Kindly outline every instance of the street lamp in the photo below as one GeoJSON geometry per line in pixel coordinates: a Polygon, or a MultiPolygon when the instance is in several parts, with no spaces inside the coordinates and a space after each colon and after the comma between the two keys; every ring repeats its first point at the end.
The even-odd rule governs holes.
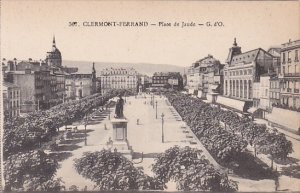
{"type": "Polygon", "coordinates": [[[84,122],[85,128],[85,147],[87,144],[87,132],[86,127],[88,123],[88,117],[86,113],[84,122]]]}
{"type": "Polygon", "coordinates": [[[153,104],[153,110],[154,108],[154,94],[153,97],[153,101],[152,106],[153,104]]]}
{"type": "Polygon", "coordinates": [[[157,101],[155,102],[156,104],[156,120],[157,118],[157,101]]]}
{"type": "Polygon", "coordinates": [[[164,113],[161,114],[162,122],[162,143],[164,143],[164,126],[163,128],[164,122],[164,113]]]}
{"type": "Polygon", "coordinates": [[[110,106],[108,106],[108,118],[110,121],[110,106]]]}

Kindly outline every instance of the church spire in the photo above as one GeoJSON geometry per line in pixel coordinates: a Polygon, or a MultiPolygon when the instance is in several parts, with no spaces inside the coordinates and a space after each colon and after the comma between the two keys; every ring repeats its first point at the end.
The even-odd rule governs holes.
{"type": "Polygon", "coordinates": [[[236,38],[234,38],[234,42],[232,47],[229,49],[229,53],[227,59],[226,58],[226,63],[230,64],[233,57],[233,56],[238,55],[242,53],[241,51],[241,47],[238,46],[236,40],[236,38]]]}
{"type": "Polygon", "coordinates": [[[57,46],[56,45],[55,38],[55,34],[53,37],[53,47],[57,46]]]}
{"type": "Polygon", "coordinates": [[[94,65],[95,63],[93,61],[93,69],[92,67],[93,71],[94,73],[95,71],[95,66],[94,65]]]}
{"type": "Polygon", "coordinates": [[[236,38],[234,38],[234,41],[233,46],[237,46],[236,38]]]}
{"type": "Polygon", "coordinates": [[[96,80],[96,76],[95,63],[93,61],[92,74],[92,79],[95,80],[96,80]]]}

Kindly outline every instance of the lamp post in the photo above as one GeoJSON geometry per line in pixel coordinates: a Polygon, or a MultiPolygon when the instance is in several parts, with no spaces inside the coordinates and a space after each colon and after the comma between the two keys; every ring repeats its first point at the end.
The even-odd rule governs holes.
{"type": "Polygon", "coordinates": [[[86,127],[88,123],[88,118],[86,113],[85,118],[85,123],[84,121],[85,129],[85,147],[87,144],[87,132],[86,127]]]}
{"type": "Polygon", "coordinates": [[[156,104],[156,120],[157,118],[157,101],[155,102],[156,104]]]}
{"type": "Polygon", "coordinates": [[[108,117],[110,121],[110,106],[108,106],[108,117]]]}
{"type": "Polygon", "coordinates": [[[154,110],[154,94],[153,96],[153,100],[152,105],[154,110]]]}
{"type": "Polygon", "coordinates": [[[162,143],[164,143],[164,126],[163,128],[164,122],[164,113],[161,114],[162,122],[162,143]]]}

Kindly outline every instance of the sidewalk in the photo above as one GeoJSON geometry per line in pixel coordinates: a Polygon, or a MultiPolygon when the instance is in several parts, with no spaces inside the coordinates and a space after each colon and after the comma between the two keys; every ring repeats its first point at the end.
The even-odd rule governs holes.
{"type": "MultiPolygon", "coordinates": [[[[65,182],[66,190],[72,185],[76,185],[81,191],[86,185],[88,190],[92,190],[95,184],[91,181],[78,174],[74,167],[74,159],[82,157],[84,152],[88,152],[99,151],[104,148],[109,136],[112,136],[112,130],[110,122],[109,124],[108,115],[100,123],[91,125],[87,125],[87,131],[89,131],[87,134],[87,146],[84,145],[84,141],[76,144],[76,147],[79,146],[78,148],[72,151],[69,151],[72,155],[66,159],[59,163],[60,167],[57,172],[56,177],[61,177],[64,182],[65,182]],[[107,130],[104,129],[104,123],[107,127],[107,130]]],[[[79,131],[84,131],[84,125],[77,126],[79,131]]]]}

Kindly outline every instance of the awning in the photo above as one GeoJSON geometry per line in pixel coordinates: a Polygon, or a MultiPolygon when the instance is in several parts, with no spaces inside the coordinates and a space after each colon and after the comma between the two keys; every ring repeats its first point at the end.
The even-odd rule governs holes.
{"type": "Polygon", "coordinates": [[[266,118],[271,122],[281,125],[290,129],[296,132],[297,132],[300,127],[300,112],[292,111],[290,110],[273,107],[272,112],[273,113],[267,114],[266,113],[266,118]]]}
{"type": "Polygon", "coordinates": [[[236,100],[236,99],[229,98],[222,96],[217,96],[217,98],[216,102],[222,105],[238,110],[242,112],[243,112],[245,104],[245,101],[236,100]]]}

